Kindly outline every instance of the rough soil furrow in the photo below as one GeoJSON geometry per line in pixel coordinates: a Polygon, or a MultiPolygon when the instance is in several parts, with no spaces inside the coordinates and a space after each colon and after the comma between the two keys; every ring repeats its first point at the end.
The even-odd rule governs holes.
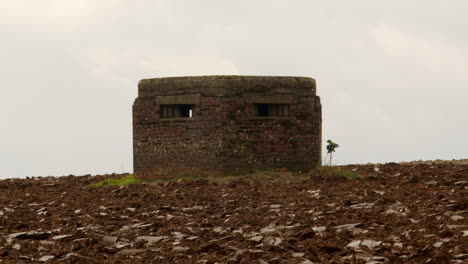
{"type": "Polygon", "coordinates": [[[87,185],[110,176],[37,177],[26,179],[8,179],[0,182],[0,262],[7,263],[272,263],[468,263],[468,230],[467,221],[468,164],[461,162],[425,162],[427,163],[347,165],[342,168],[361,174],[362,178],[351,180],[339,178],[310,178],[300,181],[248,181],[240,179],[224,185],[203,180],[132,185],[125,187],[114,186],[92,187],[87,185]]]}

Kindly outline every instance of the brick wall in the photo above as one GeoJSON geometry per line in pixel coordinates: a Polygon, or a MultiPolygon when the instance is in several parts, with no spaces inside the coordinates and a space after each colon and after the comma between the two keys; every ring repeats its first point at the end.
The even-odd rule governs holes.
{"type": "Polygon", "coordinates": [[[307,171],[317,166],[321,158],[321,103],[316,95],[294,98],[294,95],[267,95],[263,96],[250,96],[241,95],[233,96],[219,96],[199,95],[195,98],[191,95],[180,95],[190,99],[167,96],[163,97],[153,96],[137,98],[133,106],[134,170],[136,175],[143,178],[179,176],[183,175],[238,174],[247,173],[257,169],[261,170],[277,168],[286,168],[293,171],[307,171]],[[194,106],[192,118],[161,118],[161,101],[178,101],[189,100],[194,106]],[[255,113],[255,100],[264,100],[268,102],[289,101],[289,117],[258,117],[255,113]]]}

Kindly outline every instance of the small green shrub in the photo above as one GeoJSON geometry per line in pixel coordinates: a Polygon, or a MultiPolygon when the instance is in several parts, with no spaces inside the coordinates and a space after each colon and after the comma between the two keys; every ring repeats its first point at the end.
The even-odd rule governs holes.
{"type": "MultiPolygon", "coordinates": [[[[327,146],[327,155],[329,155],[329,166],[332,166],[332,153],[335,152],[336,148],[340,147],[339,146],[339,145],[330,140],[327,140],[328,145],[327,146]]],[[[326,158],[325,159],[326,161],[326,158]]]]}

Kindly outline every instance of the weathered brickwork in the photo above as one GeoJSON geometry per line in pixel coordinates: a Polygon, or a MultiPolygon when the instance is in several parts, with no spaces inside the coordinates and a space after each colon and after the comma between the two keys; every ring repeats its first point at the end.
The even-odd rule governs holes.
{"type": "Polygon", "coordinates": [[[202,76],[198,77],[182,77],[147,79],[139,82],[139,94],[133,106],[134,173],[141,178],[168,177],[186,175],[203,175],[240,174],[258,170],[285,168],[295,171],[307,171],[317,166],[321,160],[321,103],[316,93],[315,82],[312,78],[298,77],[226,76],[202,76]],[[188,112],[167,113],[167,111],[185,111],[186,106],[190,108],[192,117],[185,116],[188,112]],[[175,115],[179,117],[173,118],[166,118],[175,115]]]}

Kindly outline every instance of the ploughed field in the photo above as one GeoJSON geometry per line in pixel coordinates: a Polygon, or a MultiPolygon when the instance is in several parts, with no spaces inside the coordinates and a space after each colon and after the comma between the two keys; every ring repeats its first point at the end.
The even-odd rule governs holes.
{"type": "Polygon", "coordinates": [[[234,178],[225,182],[215,182],[202,179],[178,182],[169,181],[125,186],[88,187],[88,185],[111,176],[94,176],[40,177],[25,179],[0,180],[0,263],[268,263],[468,263],[468,162],[457,162],[431,162],[400,164],[347,165],[341,168],[358,173],[363,177],[356,179],[296,175],[286,172],[267,172],[249,177],[234,178]]]}

